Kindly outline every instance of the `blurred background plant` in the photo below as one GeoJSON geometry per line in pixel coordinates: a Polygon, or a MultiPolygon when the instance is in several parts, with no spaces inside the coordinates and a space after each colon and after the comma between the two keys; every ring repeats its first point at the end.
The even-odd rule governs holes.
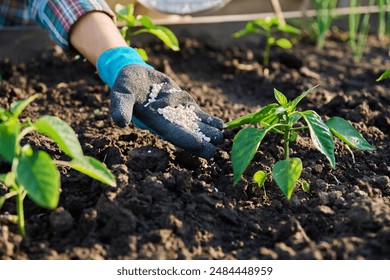
{"type": "Polygon", "coordinates": [[[316,40],[316,44],[319,49],[323,49],[327,35],[331,27],[335,17],[335,9],[338,3],[338,0],[323,0],[325,1],[317,0],[312,0],[312,4],[316,12],[316,16],[312,19],[312,23],[310,25],[312,28],[312,33],[314,33],[316,40]]]}
{"type": "MultiPolygon", "coordinates": [[[[353,57],[356,61],[360,61],[362,58],[366,44],[367,38],[370,28],[370,22],[369,22],[371,14],[370,12],[366,12],[363,14],[358,13],[356,10],[362,3],[362,1],[354,0],[350,0],[349,25],[348,31],[349,35],[349,42],[352,52],[353,57]]],[[[369,6],[373,5],[375,1],[373,0],[369,0],[369,6]]]]}
{"type": "Polygon", "coordinates": [[[388,38],[390,35],[390,11],[387,10],[390,8],[390,0],[378,0],[378,7],[379,11],[378,16],[378,36],[382,39],[383,39],[387,36],[388,38]]]}
{"type": "Polygon", "coordinates": [[[244,28],[234,33],[233,36],[235,38],[240,38],[252,34],[258,34],[265,38],[265,48],[263,54],[263,67],[268,68],[271,49],[272,46],[277,46],[284,49],[290,49],[293,45],[291,38],[283,37],[282,38],[282,34],[286,34],[292,37],[300,34],[300,30],[290,25],[283,22],[277,17],[268,17],[263,19],[259,19],[247,22],[244,28]]]}
{"type": "MultiPolygon", "coordinates": [[[[159,25],[155,25],[150,17],[145,15],[134,15],[134,5],[135,4],[131,3],[126,6],[119,4],[115,5],[115,11],[118,22],[122,22],[124,25],[120,27],[120,31],[122,35],[125,39],[128,45],[131,46],[131,39],[135,36],[143,33],[147,33],[151,34],[155,36],[163,42],[166,46],[175,51],[180,51],[178,40],[174,33],[168,28],[164,26],[159,25]]],[[[141,56],[144,61],[148,60],[148,55],[144,48],[135,48],[141,56]]]]}

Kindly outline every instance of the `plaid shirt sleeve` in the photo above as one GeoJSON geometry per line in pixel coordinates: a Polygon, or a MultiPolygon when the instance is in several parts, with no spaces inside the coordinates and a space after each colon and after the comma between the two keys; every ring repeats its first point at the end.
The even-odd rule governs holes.
{"type": "Polygon", "coordinates": [[[28,12],[26,8],[26,0],[4,0],[0,2],[0,27],[3,26],[23,25],[27,24],[31,21],[28,12]]]}
{"type": "Polygon", "coordinates": [[[82,16],[89,12],[96,11],[104,12],[115,20],[115,15],[104,0],[5,0],[0,6],[0,25],[12,25],[23,24],[27,22],[29,18],[33,20],[48,31],[52,38],[65,50],[69,50],[70,46],[69,34],[74,23],[82,16]]]}

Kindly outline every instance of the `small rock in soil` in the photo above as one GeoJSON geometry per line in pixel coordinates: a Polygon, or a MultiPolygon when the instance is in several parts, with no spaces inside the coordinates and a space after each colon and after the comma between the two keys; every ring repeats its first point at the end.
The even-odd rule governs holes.
{"type": "Polygon", "coordinates": [[[296,56],[287,52],[283,52],[279,54],[279,58],[280,62],[290,68],[297,69],[301,68],[303,65],[303,63],[301,59],[300,59],[296,56]]]}
{"type": "Polygon", "coordinates": [[[155,176],[148,176],[141,184],[142,189],[142,193],[146,195],[150,195],[153,199],[154,201],[158,201],[164,198],[167,194],[167,190],[164,186],[162,182],[155,176]]]}
{"type": "Polygon", "coordinates": [[[191,174],[188,170],[184,169],[181,170],[175,169],[171,171],[175,178],[175,185],[173,186],[173,190],[179,192],[186,192],[192,189],[192,183],[193,179],[191,174]]]}
{"type": "Polygon", "coordinates": [[[318,214],[329,215],[334,215],[335,213],[331,208],[325,205],[319,205],[315,208],[315,212],[320,213],[318,214]]]}
{"type": "Polygon", "coordinates": [[[297,259],[302,260],[322,260],[323,258],[321,251],[317,250],[319,249],[309,247],[305,247],[302,251],[298,253],[297,259]]]}
{"type": "Polygon", "coordinates": [[[2,260],[7,259],[7,256],[12,256],[13,254],[14,249],[14,245],[9,239],[9,230],[8,226],[4,226],[6,225],[0,227],[0,256],[2,260]]]}
{"type": "Polygon", "coordinates": [[[169,155],[167,151],[159,149],[155,147],[151,146],[143,146],[143,147],[132,149],[128,154],[130,159],[125,163],[129,168],[139,172],[148,169],[153,172],[163,171],[167,168],[169,161],[169,155]]]}
{"type": "Polygon", "coordinates": [[[283,242],[279,242],[275,244],[275,252],[277,253],[278,257],[278,259],[286,260],[289,259],[294,259],[296,256],[296,251],[290,247],[288,246],[283,242]]]}
{"type": "Polygon", "coordinates": [[[175,153],[175,163],[176,163],[184,168],[191,169],[189,170],[194,170],[198,168],[203,165],[204,165],[205,161],[207,166],[207,161],[203,159],[193,155],[188,152],[184,151],[179,151],[175,153]]]}
{"type": "Polygon", "coordinates": [[[303,248],[308,245],[311,241],[309,237],[307,235],[305,231],[298,220],[294,218],[291,218],[290,220],[286,222],[281,224],[275,233],[274,238],[275,241],[283,241],[289,246],[293,248],[298,250],[303,248]]]}
{"type": "Polygon", "coordinates": [[[109,167],[111,167],[113,165],[120,164],[124,162],[124,158],[119,148],[115,146],[113,146],[108,148],[101,154],[105,155],[105,158],[104,163],[109,167]]]}
{"type": "Polygon", "coordinates": [[[128,183],[129,177],[128,175],[129,173],[128,167],[124,164],[116,164],[111,166],[111,170],[113,174],[116,178],[117,182],[117,186],[120,188],[126,187],[128,183]]]}
{"type": "Polygon", "coordinates": [[[74,220],[70,213],[62,207],[60,207],[51,212],[49,217],[51,228],[52,226],[53,231],[60,233],[66,232],[67,231],[71,229],[74,223],[74,220]]]}
{"type": "Polygon", "coordinates": [[[265,247],[261,247],[259,250],[260,259],[269,260],[275,260],[279,257],[278,256],[276,252],[265,247]]]}
{"type": "Polygon", "coordinates": [[[218,208],[219,214],[219,216],[227,222],[228,222],[234,225],[238,223],[237,218],[237,213],[232,210],[228,208],[220,208],[219,210],[218,208]]]}

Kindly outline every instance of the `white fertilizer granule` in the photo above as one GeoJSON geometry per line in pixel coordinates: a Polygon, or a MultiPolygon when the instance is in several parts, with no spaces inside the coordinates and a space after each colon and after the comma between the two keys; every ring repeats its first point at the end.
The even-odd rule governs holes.
{"type": "Polygon", "coordinates": [[[168,106],[163,108],[159,108],[158,113],[162,115],[167,120],[171,122],[179,125],[190,132],[198,136],[208,142],[210,141],[210,138],[200,131],[200,129],[197,123],[200,119],[194,112],[195,108],[192,106],[185,107],[182,105],[178,105],[180,106],[174,107],[168,106]]]}
{"type": "Polygon", "coordinates": [[[147,103],[143,106],[146,107],[152,103],[155,102],[158,95],[162,88],[166,83],[161,83],[159,84],[153,84],[149,94],[149,98],[147,103]]]}
{"type": "MultiPolygon", "coordinates": [[[[149,98],[147,103],[143,106],[146,107],[152,103],[155,102],[158,95],[163,89],[163,87],[167,85],[166,81],[165,83],[155,84],[153,84],[149,94],[149,98]]],[[[180,91],[179,89],[171,88],[172,89],[165,90],[165,92],[170,93],[175,93],[180,91]]]]}

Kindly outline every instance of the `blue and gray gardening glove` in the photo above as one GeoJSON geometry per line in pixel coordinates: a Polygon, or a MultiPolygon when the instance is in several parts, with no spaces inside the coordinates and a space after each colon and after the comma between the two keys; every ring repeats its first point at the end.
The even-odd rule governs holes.
{"type": "Polygon", "coordinates": [[[111,99],[110,112],[115,123],[122,127],[129,125],[131,121],[140,128],[146,129],[177,146],[203,158],[212,158],[216,151],[215,144],[221,143],[223,139],[222,129],[223,121],[202,111],[191,96],[180,88],[174,81],[164,74],[153,69],[150,65],[146,64],[134,49],[129,47],[120,47],[105,51],[98,59],[97,66],[100,77],[108,84],[111,90],[110,95],[111,99]]]}

